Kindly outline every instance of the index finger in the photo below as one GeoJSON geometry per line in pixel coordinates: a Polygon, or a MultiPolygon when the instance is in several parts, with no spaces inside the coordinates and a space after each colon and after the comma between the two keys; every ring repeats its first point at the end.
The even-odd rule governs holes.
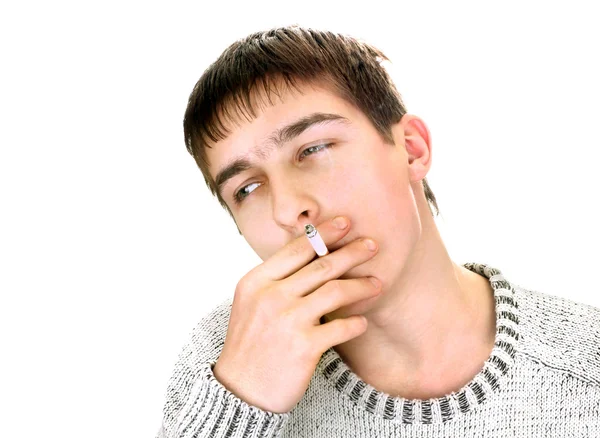
{"type": "MultiPolygon", "coordinates": [[[[318,257],[313,246],[305,234],[293,240],[284,246],[269,258],[256,268],[260,273],[273,281],[280,280],[288,277],[299,270],[318,257]]],[[[350,220],[344,217],[348,225],[343,229],[338,228],[334,223],[337,218],[325,222],[315,227],[322,239],[325,245],[331,245],[339,240],[347,233],[350,228],[350,220]]]]}

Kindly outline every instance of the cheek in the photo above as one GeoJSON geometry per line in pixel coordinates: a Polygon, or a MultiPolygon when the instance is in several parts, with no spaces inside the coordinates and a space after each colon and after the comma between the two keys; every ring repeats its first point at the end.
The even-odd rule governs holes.
{"type": "Polygon", "coordinates": [[[347,203],[339,203],[348,206],[354,214],[366,215],[375,215],[380,220],[402,223],[408,211],[414,208],[414,199],[407,176],[407,170],[402,168],[394,154],[382,154],[363,159],[362,164],[352,169],[347,169],[336,178],[336,183],[330,188],[332,196],[337,200],[345,199],[347,203]]]}
{"type": "Polygon", "coordinates": [[[269,221],[264,220],[263,216],[258,215],[244,220],[243,225],[240,229],[244,238],[248,244],[259,257],[264,261],[268,259],[281,245],[277,246],[276,239],[276,235],[278,231],[269,226],[269,221]]]}
{"type": "Polygon", "coordinates": [[[356,183],[353,211],[361,217],[365,224],[364,233],[372,234],[374,238],[379,239],[383,249],[391,244],[390,250],[398,251],[402,248],[409,248],[419,233],[420,223],[417,205],[408,176],[408,169],[404,168],[399,157],[392,155],[373,162],[369,167],[364,169],[361,180],[356,183]]]}

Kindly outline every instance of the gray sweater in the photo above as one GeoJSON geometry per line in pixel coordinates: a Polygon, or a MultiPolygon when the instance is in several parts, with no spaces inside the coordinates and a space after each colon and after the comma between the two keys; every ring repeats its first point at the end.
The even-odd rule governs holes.
{"type": "Polygon", "coordinates": [[[465,263],[464,267],[487,277],[494,290],[497,322],[495,347],[479,373],[461,389],[441,398],[414,400],[391,396],[372,387],[352,371],[331,347],[323,354],[303,398],[289,413],[266,412],[239,399],[214,378],[212,367],[220,355],[226,335],[233,298],[226,299],[199,322],[179,356],[167,388],[162,423],[157,438],[210,437],[301,437],[305,438],[350,437],[600,437],[600,309],[563,298],[525,289],[507,280],[498,269],[479,263],[465,263]]]}

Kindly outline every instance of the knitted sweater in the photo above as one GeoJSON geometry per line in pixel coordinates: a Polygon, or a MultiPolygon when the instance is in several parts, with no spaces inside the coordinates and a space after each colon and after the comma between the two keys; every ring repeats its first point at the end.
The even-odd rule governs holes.
{"type": "Polygon", "coordinates": [[[304,438],[335,437],[562,437],[600,437],[600,309],[563,298],[525,289],[508,281],[499,270],[484,264],[466,263],[464,267],[488,278],[493,289],[496,302],[496,329],[495,346],[479,373],[458,392],[427,400],[407,399],[379,391],[357,376],[332,348],[323,353],[305,395],[289,413],[268,412],[248,404],[226,389],[213,375],[212,368],[222,351],[233,299],[228,298],[200,321],[180,354],[167,388],[162,423],[157,438],[210,437],[300,437],[304,438]]]}

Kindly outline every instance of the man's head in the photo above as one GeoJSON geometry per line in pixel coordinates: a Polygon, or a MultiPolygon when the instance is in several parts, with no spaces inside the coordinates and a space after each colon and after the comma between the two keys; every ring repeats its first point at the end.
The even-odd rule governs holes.
{"type": "Polygon", "coordinates": [[[209,188],[231,215],[242,235],[261,259],[266,260],[290,241],[303,234],[306,223],[317,225],[338,215],[347,216],[352,223],[349,232],[330,249],[334,250],[358,238],[371,237],[380,247],[376,257],[347,271],[340,279],[375,275],[385,286],[402,282],[402,272],[417,269],[410,261],[433,256],[431,243],[437,239],[431,204],[437,209],[436,200],[424,179],[431,165],[430,139],[427,127],[418,117],[406,113],[400,97],[380,61],[388,58],[374,48],[344,36],[292,27],[254,34],[230,46],[202,76],[190,97],[184,123],[186,144],[202,171],[209,188]]]}
{"type": "MultiPolygon", "coordinates": [[[[239,231],[243,234],[233,199],[224,199],[214,178],[219,170],[208,157],[214,151],[223,156],[222,163],[234,155],[232,150],[226,150],[225,139],[231,144],[231,137],[240,127],[257,119],[263,109],[273,107],[272,95],[296,98],[290,94],[315,86],[330,93],[361,112],[384,143],[394,147],[403,147],[394,143],[392,128],[407,114],[400,96],[381,63],[388,59],[382,52],[367,44],[343,35],[292,26],[255,33],[233,44],[204,72],[190,96],[184,120],[184,130],[186,145],[202,172],[206,183],[212,193],[235,221],[239,231]]],[[[431,205],[439,212],[436,199],[424,176],[421,185],[432,215],[431,205]]],[[[325,112],[317,104],[311,112],[325,112]]],[[[262,205],[268,209],[274,206],[262,205]]]]}

